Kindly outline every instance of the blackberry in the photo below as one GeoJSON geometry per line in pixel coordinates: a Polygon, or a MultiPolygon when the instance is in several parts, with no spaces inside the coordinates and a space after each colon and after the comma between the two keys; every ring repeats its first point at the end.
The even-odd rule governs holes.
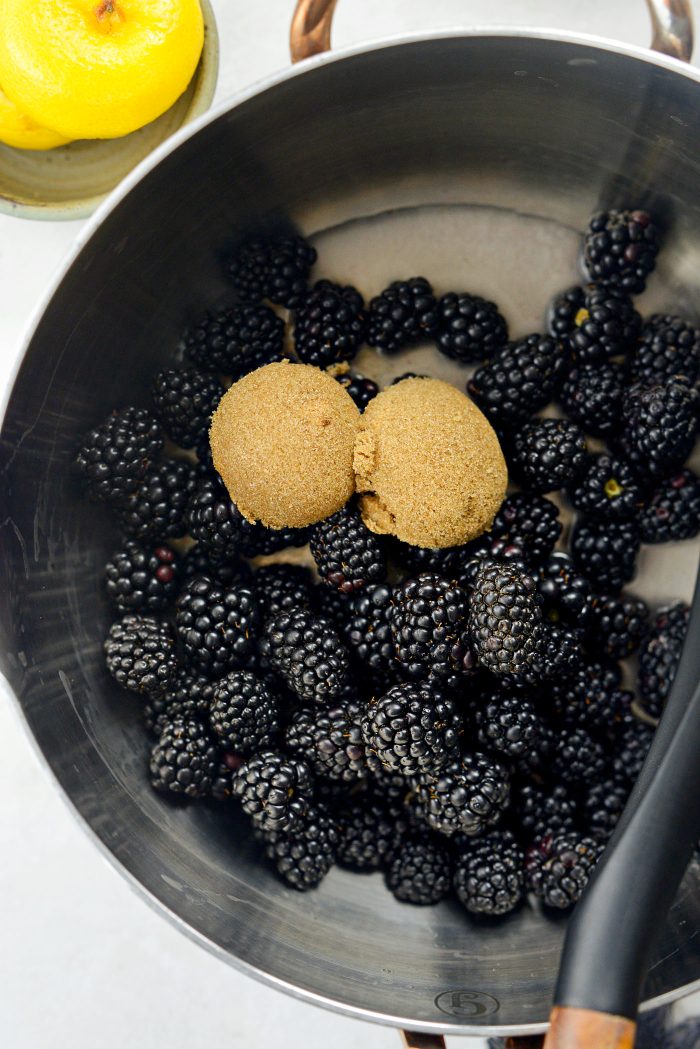
{"type": "Polygon", "coordinates": [[[411,576],[426,574],[438,575],[447,580],[455,581],[459,577],[467,548],[463,546],[437,549],[415,546],[393,538],[390,548],[392,555],[411,576]]]}
{"type": "Polygon", "coordinates": [[[218,378],[211,373],[200,371],[194,368],[185,369],[165,368],[158,372],[154,380],[152,393],[155,414],[160,420],[169,437],[183,448],[191,448],[207,435],[212,415],[225,391],[218,378]]]}
{"type": "Polygon", "coordinates": [[[560,731],[552,761],[552,773],[556,779],[573,788],[588,788],[604,776],[608,768],[608,760],[602,745],[583,728],[568,728],[564,726],[560,731]]]}
{"type": "Polygon", "coordinates": [[[700,530],[700,478],[690,470],[685,469],[662,481],[652,493],[639,518],[642,542],[655,544],[671,541],[679,541],[694,538],[700,530]]]}
{"type": "Polygon", "coordinates": [[[639,655],[638,678],[638,687],[644,709],[653,717],[659,717],[663,710],[677,671],[686,636],[689,618],[689,607],[683,602],[677,602],[658,611],[642,644],[639,655]]]}
{"type": "Polygon", "coordinates": [[[436,904],[449,895],[451,888],[451,868],[450,855],[446,847],[436,839],[428,836],[418,838],[404,837],[388,859],[385,871],[386,884],[397,900],[419,905],[429,905],[436,904]]]}
{"type": "Polygon", "coordinates": [[[302,362],[324,368],[342,361],[349,361],[356,355],[364,340],[367,321],[362,297],[355,287],[338,285],[326,280],[317,282],[296,310],[294,316],[294,342],[296,354],[302,362]]]}
{"type": "Polygon", "coordinates": [[[324,584],[313,587],[312,600],[312,606],[324,619],[328,620],[341,637],[344,633],[350,616],[351,603],[349,596],[324,584]]]}
{"type": "Polygon", "coordinates": [[[299,236],[271,238],[254,238],[243,243],[227,268],[235,289],[243,300],[255,302],[265,299],[289,309],[296,309],[303,301],[308,291],[308,279],[310,271],[317,258],[316,250],[299,236]]]}
{"type": "Polygon", "coordinates": [[[294,712],[285,733],[285,746],[288,751],[307,760],[316,774],[329,779],[353,782],[366,777],[368,772],[365,756],[365,747],[361,729],[362,707],[354,700],[333,703],[328,709],[300,709],[294,712]]]}
{"type": "Polygon", "coordinates": [[[263,622],[281,612],[285,612],[297,607],[310,608],[312,603],[312,576],[308,569],[300,565],[290,564],[270,564],[257,569],[253,578],[253,586],[263,622]]]}
{"type": "Polygon", "coordinates": [[[362,797],[352,800],[338,812],[338,822],[340,839],[337,858],[340,865],[359,870],[371,870],[380,868],[388,858],[396,844],[398,836],[395,816],[391,809],[380,799],[370,796],[369,800],[362,797]]]}
{"type": "Polygon", "coordinates": [[[437,683],[457,684],[461,675],[473,672],[475,663],[467,632],[467,618],[468,598],[462,588],[434,575],[424,574],[414,579],[410,579],[395,588],[389,620],[393,637],[396,657],[407,675],[416,678],[429,678],[437,683]]]}
{"type": "Polygon", "coordinates": [[[87,434],[76,461],[85,478],[89,493],[96,501],[108,503],[113,506],[121,506],[139,488],[153,460],[157,458],[163,446],[163,433],[157,420],[144,409],[131,407],[120,410],[116,410],[100,425],[87,434]]]}
{"type": "Polygon", "coordinates": [[[526,842],[531,843],[540,840],[548,834],[556,836],[572,831],[576,826],[578,810],[577,804],[565,786],[558,784],[547,788],[530,783],[522,786],[514,798],[514,812],[519,830],[526,842]]]}
{"type": "Polygon", "coordinates": [[[620,691],[621,672],[617,664],[605,662],[588,662],[577,670],[575,674],[565,680],[554,682],[551,688],[551,701],[553,713],[565,727],[581,727],[599,732],[611,729],[624,710],[624,693],[620,691]]]}
{"type": "Polygon", "coordinates": [[[637,525],[632,521],[602,522],[595,520],[581,519],[576,525],[571,542],[571,553],[575,564],[590,581],[595,590],[605,592],[617,592],[634,577],[640,541],[637,525]]]}
{"type": "Polygon", "coordinates": [[[205,576],[198,576],[190,580],[183,588],[176,605],[176,629],[185,654],[190,663],[210,675],[213,680],[230,670],[241,667],[254,652],[259,616],[252,591],[244,586],[236,585],[226,588],[205,576]]]}
{"type": "Polygon", "coordinates": [[[592,590],[589,581],[577,571],[573,561],[568,554],[558,551],[553,553],[541,567],[537,581],[538,590],[543,600],[543,614],[545,619],[553,623],[582,628],[586,626],[590,613],[592,590]]]}
{"type": "Polygon", "coordinates": [[[527,752],[514,763],[515,772],[527,779],[534,777],[539,781],[544,781],[549,775],[549,767],[556,743],[557,733],[554,725],[549,721],[543,719],[541,723],[541,737],[538,749],[527,752]]]}
{"type": "Polygon", "coordinates": [[[453,700],[441,694],[426,682],[396,684],[384,696],[371,698],[362,720],[362,732],[368,751],[376,756],[385,768],[407,775],[415,775],[422,771],[437,769],[457,756],[459,749],[459,739],[462,728],[462,719],[453,700]]]}
{"type": "Polygon", "coordinates": [[[569,629],[550,623],[545,623],[542,632],[541,641],[533,667],[533,673],[528,678],[529,682],[534,683],[540,678],[551,679],[562,675],[567,677],[576,672],[583,663],[584,659],[582,631],[575,629],[569,629]]]}
{"type": "Polygon", "coordinates": [[[170,686],[178,669],[174,640],[169,626],[153,618],[139,615],[126,615],[111,626],[104,644],[104,650],[107,669],[122,688],[149,696],[163,692],[170,686]]]}
{"type": "Polygon", "coordinates": [[[235,558],[242,552],[244,535],[248,534],[252,527],[242,516],[230,498],[222,482],[216,477],[205,476],[199,480],[190,500],[186,515],[189,532],[214,559],[235,558]]]}
{"type": "Polygon", "coordinates": [[[217,749],[200,722],[179,718],[166,725],[151,751],[150,760],[150,784],[158,791],[184,795],[195,798],[204,797],[209,793],[217,771],[217,749]]]}
{"type": "Polygon", "coordinates": [[[250,557],[272,554],[293,547],[301,547],[307,544],[309,537],[309,530],[305,528],[297,528],[269,529],[258,523],[252,525],[246,520],[241,542],[241,553],[250,557]]]}
{"type": "Polygon", "coordinates": [[[208,723],[210,707],[214,692],[214,686],[207,676],[184,669],[180,669],[174,679],[163,693],[150,696],[147,704],[144,708],[144,720],[147,730],[158,737],[169,722],[179,719],[190,721],[199,721],[204,724],[208,723]]]}
{"type": "Polygon", "coordinates": [[[592,601],[590,618],[588,628],[591,646],[596,652],[613,659],[624,659],[630,656],[639,646],[647,628],[649,609],[643,600],[632,595],[621,594],[620,596],[599,596],[592,601]]]}
{"type": "Polygon", "coordinates": [[[590,284],[584,287],[572,287],[556,298],[551,308],[549,328],[552,335],[566,339],[575,362],[582,365],[599,363],[624,354],[634,345],[641,327],[641,319],[634,307],[628,294],[618,289],[590,284]]]}
{"type": "Polygon", "coordinates": [[[127,540],[106,565],[105,571],[107,596],[120,612],[161,611],[174,599],[178,592],[180,571],[178,557],[169,547],[161,546],[150,549],[133,540],[127,540]]]}
{"type": "Polygon", "coordinates": [[[280,876],[291,886],[301,891],[305,891],[318,885],[334,864],[339,843],[337,822],[323,805],[313,805],[299,822],[288,829],[267,832],[265,836],[265,849],[267,857],[274,862],[280,876]]]}
{"type": "Polygon", "coordinates": [[[644,386],[636,384],[629,389],[623,400],[623,428],[620,445],[629,461],[642,477],[655,479],[664,476],[681,466],[693,449],[700,417],[700,394],[684,377],[676,376],[664,385],[644,386]]]}
{"type": "Polygon", "coordinates": [[[506,343],[508,336],[507,323],[494,303],[470,294],[459,294],[451,292],[445,295],[439,300],[437,309],[438,329],[436,340],[438,349],[447,357],[465,363],[475,363],[487,360],[506,343]]]}
{"type": "Polygon", "coordinates": [[[366,408],[369,403],[379,392],[379,387],[374,381],[359,374],[349,372],[347,373],[335,376],[336,380],[344,387],[361,412],[366,408]]]}
{"type": "Polygon", "coordinates": [[[264,833],[288,830],[299,825],[306,815],[309,809],[313,786],[310,769],[304,761],[269,749],[252,756],[234,773],[233,782],[234,795],[240,799],[244,812],[251,816],[255,827],[264,833]]]}
{"type": "Polygon", "coordinates": [[[448,836],[458,833],[474,836],[497,823],[508,805],[510,796],[510,780],[507,766],[500,761],[482,753],[462,753],[438,771],[421,775],[416,781],[417,799],[427,821],[433,829],[448,836]]]}
{"type": "Polygon", "coordinates": [[[234,796],[233,787],[233,776],[244,760],[238,755],[230,751],[223,751],[219,756],[219,761],[212,782],[210,794],[215,801],[227,801],[234,796]]]}
{"type": "Polygon", "coordinates": [[[526,866],[530,888],[548,907],[563,910],[573,906],[580,898],[600,858],[604,845],[600,842],[575,831],[566,834],[546,838],[527,853],[526,866]]]}
{"type": "Polygon", "coordinates": [[[528,561],[539,562],[549,555],[562,531],[558,508],[554,503],[542,496],[533,493],[517,492],[506,497],[494,520],[490,535],[506,544],[512,544],[520,549],[528,561]]]}
{"type": "Polygon", "coordinates": [[[636,720],[625,727],[617,739],[617,748],[613,758],[613,773],[619,780],[627,782],[630,786],[634,784],[640,773],[648,752],[653,740],[654,730],[649,724],[636,720]]]}
{"type": "Polygon", "coordinates": [[[666,382],[676,375],[683,375],[691,385],[696,385],[700,377],[700,330],[676,316],[655,314],[644,325],[638,347],[629,362],[630,375],[633,381],[649,385],[666,382]]]}
{"type": "Polygon", "coordinates": [[[267,306],[255,304],[241,304],[212,313],[206,313],[188,329],[183,338],[184,355],[195,365],[229,375],[235,380],[260,367],[284,358],[284,322],[267,306]]]}
{"type": "Polygon", "coordinates": [[[296,608],[289,611],[283,611],[268,621],[260,645],[260,650],[290,689],[303,699],[324,703],[339,695],[345,681],[349,666],[349,655],[329,621],[303,608],[296,608]]]}
{"type": "Polygon", "coordinates": [[[637,516],[641,502],[641,492],[633,471],[628,464],[623,461],[604,454],[588,455],[583,471],[575,484],[568,491],[570,501],[575,508],[602,521],[621,521],[633,519],[637,516]]]}
{"type": "Polygon", "coordinates": [[[369,302],[367,342],[389,353],[394,353],[415,342],[435,335],[438,327],[438,306],[431,286],[425,278],[417,277],[404,281],[396,281],[369,302]]]}
{"type": "Polygon", "coordinates": [[[533,704],[525,698],[505,693],[496,693],[477,709],[475,717],[479,743],[485,750],[493,750],[510,758],[517,758],[533,748],[537,748],[540,738],[541,722],[533,704]]]}
{"type": "Polygon", "coordinates": [[[545,407],[557,392],[563,380],[567,366],[567,356],[561,341],[539,334],[531,334],[525,338],[508,344],[497,352],[489,362],[477,370],[467,385],[467,390],[497,430],[518,425],[540,409],[545,407]]]}
{"type": "Polygon", "coordinates": [[[524,897],[525,890],[524,853],[511,834],[507,831],[493,833],[472,842],[457,857],[454,872],[454,886],[457,897],[470,913],[492,916],[501,916],[514,910],[524,897]]]}
{"type": "Polygon", "coordinates": [[[556,490],[571,484],[581,472],[586,463],[586,441],[583,432],[577,424],[565,419],[543,418],[526,424],[515,434],[510,464],[516,475],[529,490],[542,493],[556,490]]]}
{"type": "Polygon", "coordinates": [[[376,584],[368,587],[351,599],[344,631],[344,638],[352,653],[375,674],[391,672],[395,667],[393,636],[389,619],[393,605],[393,590],[388,584],[376,584]]]}
{"type": "Polygon", "coordinates": [[[645,288],[647,278],[654,269],[659,246],[659,231],[645,210],[610,210],[598,212],[592,216],[584,238],[583,250],[585,267],[590,279],[606,287],[613,287],[632,295],[641,293],[645,288]]]}
{"type": "Polygon", "coordinates": [[[487,563],[477,572],[469,613],[469,630],[477,657],[482,666],[493,673],[519,675],[531,670],[536,660],[541,637],[541,615],[540,600],[534,579],[517,568],[506,563],[487,563]]]}
{"type": "Polygon", "coordinates": [[[622,401],[626,387],[626,378],[623,366],[613,361],[590,365],[583,365],[573,368],[562,385],[559,401],[567,416],[579,425],[588,434],[606,438],[617,433],[621,424],[622,401]]]}
{"type": "Polygon", "coordinates": [[[357,510],[347,506],[315,525],[310,534],[310,549],[321,577],[328,585],[349,594],[361,589],[372,583],[382,582],[386,575],[386,560],[383,549],[376,535],[367,528],[357,510]]]}
{"type": "Polygon", "coordinates": [[[238,754],[246,756],[260,749],[268,749],[275,742],[280,730],[280,707],[278,697],[271,692],[264,681],[247,671],[234,671],[217,681],[214,687],[209,716],[210,727],[221,742],[238,754]]]}
{"type": "Polygon", "coordinates": [[[252,573],[247,563],[239,558],[221,559],[211,556],[201,544],[196,544],[187,551],[181,563],[183,579],[186,583],[196,576],[204,575],[225,588],[237,584],[251,585],[252,573]]]}
{"type": "Polygon", "coordinates": [[[625,807],[631,788],[628,782],[621,781],[613,777],[592,785],[583,802],[583,812],[587,825],[587,829],[595,836],[606,838],[611,835],[625,807]]]}
{"type": "Polygon", "coordinates": [[[196,469],[191,463],[181,460],[170,460],[150,466],[137,490],[117,511],[121,527],[134,538],[149,541],[183,537],[187,531],[185,516],[188,504],[196,484],[196,469]]]}

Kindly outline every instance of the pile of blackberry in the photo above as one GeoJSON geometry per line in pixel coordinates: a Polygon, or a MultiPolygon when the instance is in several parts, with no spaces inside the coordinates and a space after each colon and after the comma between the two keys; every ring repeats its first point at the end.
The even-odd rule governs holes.
{"type": "Polygon", "coordinates": [[[311,276],[317,252],[299,236],[259,237],[244,243],[226,265],[235,292],[229,304],[208,309],[182,336],[186,368],[175,358],[155,376],[152,406],[119,408],[88,434],[77,460],[88,496],[111,509],[122,534],[105,569],[104,591],[117,615],[104,644],[107,669],[120,687],[134,693],[152,743],[145,773],[163,798],[203,799],[241,811],[265,855],[288,886],[304,892],[319,884],[334,865],[381,872],[396,899],[427,906],[454,894],[469,914],[496,918],[524,905],[529,892],[544,908],[567,909],[578,900],[626,803],[674,680],[688,624],[687,604],[652,609],[630,589],[641,545],[691,539],[700,532],[700,480],[687,465],[699,425],[700,333],[675,315],[656,315],[643,324],[631,297],[642,291],[655,264],[660,235],[647,213],[635,209],[594,215],[582,246],[589,283],[562,291],[548,313],[548,331],[508,339],[508,326],[495,303],[460,290],[438,295],[423,276],[398,281],[376,294],[311,276]],[[270,530],[244,520],[212,467],[206,436],[210,417],[227,382],[284,356],[330,369],[362,411],[380,389],[373,380],[347,369],[364,342],[388,355],[426,339],[459,365],[477,365],[467,389],[498,431],[517,489],[507,495],[488,533],[465,546],[441,551],[415,547],[371,533],[354,502],[309,529],[270,530]],[[627,686],[620,663],[639,651],[637,697],[627,686]]]}

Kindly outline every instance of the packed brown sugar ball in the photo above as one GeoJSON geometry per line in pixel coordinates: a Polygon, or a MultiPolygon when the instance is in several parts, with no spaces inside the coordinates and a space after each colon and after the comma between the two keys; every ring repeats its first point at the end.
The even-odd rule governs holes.
{"type": "Polygon", "coordinates": [[[446,382],[428,378],[409,378],[385,390],[370,402],[361,418],[354,457],[357,491],[363,493],[360,502],[363,519],[372,531],[391,534],[408,543],[424,547],[441,548],[464,544],[489,529],[506,493],[507,469],[499,441],[489,422],[468,397],[446,382]]]}
{"type": "Polygon", "coordinates": [[[268,365],[247,375],[234,384],[223,397],[212,420],[210,439],[214,465],[221,476],[233,501],[246,518],[272,528],[301,527],[315,523],[340,509],[354,492],[353,449],[360,416],[356,406],[343,387],[323,371],[308,365],[281,362],[268,365]]]}

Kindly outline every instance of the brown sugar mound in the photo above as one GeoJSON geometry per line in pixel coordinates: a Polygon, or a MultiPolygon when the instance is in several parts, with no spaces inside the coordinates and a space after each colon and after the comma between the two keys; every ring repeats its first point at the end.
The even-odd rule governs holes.
{"type": "Polygon", "coordinates": [[[330,376],[313,366],[282,362],[268,365],[248,374],[231,386],[220,402],[212,420],[210,440],[214,464],[239,510],[249,521],[258,521],[270,528],[301,527],[315,523],[340,509],[354,492],[353,449],[360,416],[356,406],[343,387],[330,376]]]}
{"type": "Polygon", "coordinates": [[[489,529],[506,493],[507,469],[499,441],[489,422],[469,398],[448,383],[430,378],[410,378],[384,390],[369,403],[362,416],[355,448],[354,465],[358,492],[364,492],[359,503],[365,523],[373,532],[392,534],[410,544],[438,549],[463,544],[489,529]]]}

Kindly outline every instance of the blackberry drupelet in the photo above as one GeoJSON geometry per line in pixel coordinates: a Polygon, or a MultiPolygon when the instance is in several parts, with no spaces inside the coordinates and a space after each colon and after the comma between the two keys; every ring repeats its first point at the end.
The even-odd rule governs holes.
{"type": "Polygon", "coordinates": [[[625,368],[615,360],[591,365],[581,365],[571,370],[562,386],[559,398],[560,403],[568,417],[578,423],[587,434],[606,438],[617,433],[621,425],[622,402],[626,386],[625,368]]]}
{"type": "Polygon", "coordinates": [[[425,278],[417,277],[402,281],[396,281],[369,302],[367,338],[368,343],[389,353],[394,353],[411,344],[434,335],[438,327],[438,315],[437,302],[430,284],[425,278]]]}
{"type": "Polygon", "coordinates": [[[501,916],[514,910],[525,896],[525,858],[522,850],[511,833],[505,831],[493,833],[469,843],[458,855],[454,869],[454,886],[457,897],[470,913],[492,916],[501,916]]]}
{"type": "Polygon", "coordinates": [[[309,762],[315,774],[333,780],[355,782],[368,776],[368,770],[365,757],[365,746],[361,728],[363,709],[359,702],[352,700],[334,702],[326,709],[312,709],[300,708],[293,713],[284,735],[285,750],[309,762]]]}
{"type": "Polygon", "coordinates": [[[248,671],[232,671],[215,683],[209,715],[209,722],[212,730],[222,743],[240,755],[246,756],[260,749],[269,749],[275,742],[280,732],[281,716],[279,699],[268,687],[265,681],[248,671]]]}
{"type": "Polygon", "coordinates": [[[636,781],[653,740],[654,730],[652,726],[640,720],[636,720],[625,727],[618,737],[616,750],[613,759],[613,774],[619,779],[631,785],[636,781]]]}
{"type": "Polygon", "coordinates": [[[598,654],[614,659],[624,659],[630,656],[639,646],[648,626],[649,608],[643,600],[632,595],[623,593],[619,597],[601,595],[592,600],[588,630],[591,648],[598,654]]]}
{"type": "Polygon", "coordinates": [[[393,588],[386,584],[370,585],[351,599],[347,621],[344,628],[344,638],[351,651],[374,674],[389,674],[395,670],[395,661],[392,629],[389,621],[393,602],[393,588]]]}
{"type": "Polygon", "coordinates": [[[495,517],[490,534],[493,538],[518,547],[526,559],[533,562],[540,562],[549,555],[562,531],[558,508],[554,503],[542,496],[534,493],[518,492],[506,497],[495,517]]]}
{"type": "Polygon", "coordinates": [[[665,384],[650,386],[636,384],[629,388],[623,400],[623,428],[620,441],[625,456],[643,478],[656,479],[668,474],[682,465],[693,449],[700,419],[700,393],[683,376],[677,376],[665,384]]]}
{"type": "Polygon", "coordinates": [[[696,385],[700,376],[700,330],[676,316],[655,314],[644,325],[638,347],[629,362],[630,375],[633,381],[649,385],[666,382],[676,375],[683,375],[692,385],[696,385]]]}
{"type": "Polygon", "coordinates": [[[144,708],[144,722],[148,731],[156,736],[160,735],[168,723],[180,718],[189,721],[199,721],[204,724],[208,724],[210,707],[214,692],[214,685],[206,675],[191,672],[185,669],[180,669],[172,682],[163,693],[148,697],[148,702],[144,708]]]}
{"type": "Polygon", "coordinates": [[[552,773],[557,780],[572,788],[588,788],[594,783],[603,778],[608,768],[608,760],[602,745],[583,728],[568,728],[564,725],[560,731],[551,765],[552,773]]]}
{"type": "Polygon", "coordinates": [[[637,524],[629,521],[609,522],[585,519],[577,521],[571,541],[571,553],[576,566],[590,581],[594,589],[601,592],[617,592],[635,576],[636,558],[640,545],[640,539],[637,524]]]}
{"type": "Polygon", "coordinates": [[[659,247],[659,231],[645,210],[610,210],[598,212],[592,216],[584,238],[584,263],[590,279],[604,286],[617,288],[631,295],[638,294],[645,290],[647,278],[654,268],[659,247]]]}
{"type": "Polygon", "coordinates": [[[296,354],[302,362],[324,368],[342,361],[349,361],[356,355],[364,340],[367,324],[367,318],[362,297],[355,287],[339,285],[326,280],[321,280],[315,284],[294,313],[294,343],[296,354]]]}
{"type": "Polygon", "coordinates": [[[387,887],[398,900],[418,905],[429,905],[436,904],[449,895],[451,888],[451,863],[449,851],[436,837],[426,836],[417,838],[408,836],[403,838],[392,853],[385,868],[385,876],[387,887]]]}
{"type": "Polygon", "coordinates": [[[541,721],[533,704],[526,698],[506,693],[495,693],[476,709],[475,718],[479,743],[485,750],[493,750],[509,758],[518,758],[527,752],[537,747],[541,736],[541,721]]]}
{"type": "Polygon", "coordinates": [[[474,295],[449,292],[439,300],[437,309],[438,327],[436,339],[438,349],[447,357],[465,363],[476,363],[486,361],[507,342],[508,334],[507,323],[494,303],[474,295]]]}
{"type": "Polygon", "coordinates": [[[592,785],[584,799],[582,807],[582,814],[585,820],[588,831],[597,837],[608,838],[612,833],[627,802],[632,787],[629,783],[612,777],[592,785]]]}
{"type": "Polygon", "coordinates": [[[553,552],[542,566],[537,579],[538,590],[543,600],[543,617],[550,622],[578,628],[584,628],[589,618],[592,595],[592,588],[587,578],[578,572],[571,557],[563,552],[553,552]]]}
{"type": "Polygon", "coordinates": [[[369,798],[362,796],[350,801],[338,811],[339,844],[337,859],[340,865],[358,870],[372,870],[380,868],[388,858],[396,844],[399,835],[396,817],[391,808],[380,798],[370,794],[369,798]]]}
{"type": "Polygon", "coordinates": [[[116,410],[100,425],[87,434],[76,460],[78,467],[84,475],[89,493],[93,499],[118,507],[137,491],[151,464],[158,456],[163,446],[163,432],[157,420],[145,409],[129,407],[121,410],[116,410]]]}
{"type": "Polygon", "coordinates": [[[234,795],[240,799],[244,812],[251,816],[255,827],[264,833],[288,830],[300,823],[308,812],[313,790],[312,776],[308,765],[303,761],[272,750],[266,750],[252,756],[234,773],[233,782],[234,795]]]}
{"type": "Polygon", "coordinates": [[[509,464],[519,480],[531,491],[542,493],[560,489],[574,482],[586,464],[586,441],[583,432],[577,424],[565,419],[544,418],[525,424],[514,436],[512,453],[509,457],[509,464]]]}
{"type": "Polygon", "coordinates": [[[516,426],[549,403],[557,392],[564,378],[568,362],[565,349],[559,340],[539,334],[531,334],[525,338],[508,344],[497,352],[489,362],[477,370],[467,385],[467,390],[497,430],[516,426]]]}
{"type": "Polygon", "coordinates": [[[635,343],[641,327],[641,318],[634,308],[629,295],[617,289],[590,284],[583,287],[573,287],[556,298],[551,308],[549,330],[555,336],[566,339],[575,362],[580,365],[597,364],[627,353],[635,343]]]}
{"type": "Polygon", "coordinates": [[[653,544],[694,538],[700,530],[700,478],[689,469],[683,469],[659,483],[641,512],[639,519],[642,542],[653,544]]]}
{"type": "Polygon", "coordinates": [[[434,575],[423,574],[414,579],[407,580],[394,589],[392,609],[389,616],[396,657],[407,675],[414,678],[428,678],[436,683],[457,684],[463,675],[473,673],[475,662],[467,631],[468,598],[466,592],[460,587],[434,575]]]}
{"type": "Polygon", "coordinates": [[[516,823],[519,832],[526,843],[536,842],[548,835],[556,836],[573,830],[577,824],[578,807],[576,802],[565,786],[556,783],[551,787],[544,787],[531,783],[526,783],[514,794],[513,805],[516,823]]]}
{"type": "Polygon", "coordinates": [[[178,718],[166,725],[151,751],[150,762],[150,780],[154,790],[200,798],[206,796],[210,791],[218,768],[217,748],[200,722],[178,718]]]}
{"type": "Polygon", "coordinates": [[[214,680],[229,670],[242,667],[254,652],[259,619],[258,609],[251,589],[238,584],[225,588],[207,577],[199,576],[190,580],[183,588],[176,605],[176,629],[185,654],[191,665],[205,672],[214,680]]]}
{"type": "Polygon", "coordinates": [[[263,622],[280,613],[298,607],[310,608],[312,603],[313,579],[309,570],[302,565],[290,564],[270,564],[257,569],[253,578],[253,587],[263,622]]]}
{"type": "Polygon", "coordinates": [[[380,389],[378,385],[374,381],[359,374],[350,372],[335,376],[336,380],[344,387],[361,412],[365,409],[371,400],[379,393],[380,389]]]}
{"type": "Polygon", "coordinates": [[[181,460],[169,460],[151,465],[137,490],[117,511],[119,522],[124,531],[134,538],[146,541],[153,541],[183,537],[187,531],[185,517],[189,500],[195,489],[197,477],[195,468],[191,463],[181,460]]]}
{"type": "Polygon", "coordinates": [[[310,549],[321,578],[330,586],[349,594],[362,589],[369,584],[381,582],[386,576],[386,559],[382,545],[376,535],[366,527],[358,510],[353,507],[345,506],[313,527],[310,534],[310,549]]]}
{"type": "Polygon", "coordinates": [[[581,896],[603,851],[603,843],[575,831],[554,837],[548,837],[528,851],[526,865],[529,887],[548,907],[563,910],[573,906],[581,896]]]}
{"type": "Polygon", "coordinates": [[[471,598],[468,621],[473,646],[480,664],[492,673],[519,675],[528,673],[535,663],[541,639],[541,602],[534,579],[513,565],[488,562],[478,570],[471,598]]]}
{"type": "Polygon", "coordinates": [[[497,823],[508,806],[510,795],[510,779],[507,766],[501,761],[482,753],[464,753],[437,771],[427,772],[416,779],[415,784],[418,802],[429,825],[447,837],[458,833],[475,836],[497,823]]]}
{"type": "Polygon", "coordinates": [[[202,545],[198,543],[189,549],[182,560],[183,581],[188,582],[196,576],[204,575],[225,588],[235,584],[242,584],[251,587],[252,573],[247,563],[239,558],[219,558],[210,555],[202,545]]]}
{"type": "Polygon", "coordinates": [[[453,700],[443,695],[426,682],[396,684],[382,697],[372,696],[362,719],[362,732],[368,752],[376,757],[385,768],[407,775],[415,775],[423,771],[435,770],[457,757],[459,750],[459,739],[462,728],[462,719],[453,700]]]}
{"type": "Polygon", "coordinates": [[[163,693],[173,681],[178,669],[174,638],[168,625],[153,618],[139,615],[126,615],[111,626],[104,644],[104,650],[107,669],[122,688],[149,696],[163,693]]]}
{"type": "Polygon", "coordinates": [[[308,292],[308,280],[311,268],[317,259],[316,250],[299,236],[271,238],[254,238],[243,243],[228,266],[228,272],[235,289],[243,300],[255,302],[265,299],[289,309],[296,309],[302,302],[308,292]]]}
{"type": "Polygon", "coordinates": [[[185,356],[197,366],[229,375],[235,380],[260,367],[284,358],[284,323],[269,306],[254,304],[241,304],[212,313],[206,313],[184,334],[183,343],[185,356]]]}
{"type": "Polygon", "coordinates": [[[205,438],[209,428],[211,417],[225,391],[216,375],[193,368],[184,369],[166,368],[157,373],[153,383],[152,394],[155,414],[160,420],[169,437],[183,448],[192,448],[201,440],[205,438]]]}
{"type": "Polygon", "coordinates": [[[567,679],[552,683],[550,699],[552,713],[561,724],[570,728],[580,727],[600,733],[612,729],[624,712],[626,693],[620,691],[621,673],[618,664],[607,662],[588,662],[567,679]]]}
{"type": "Polygon", "coordinates": [[[325,704],[339,695],[345,682],[349,667],[349,654],[329,621],[304,608],[296,608],[289,611],[283,611],[268,621],[259,645],[260,650],[290,689],[303,699],[325,704]]]}
{"type": "Polygon", "coordinates": [[[660,717],[669,694],[679,663],[688,627],[689,611],[688,605],[683,602],[678,602],[657,611],[648,633],[644,639],[639,653],[638,688],[644,709],[653,717],[660,717]]]}
{"type": "Polygon", "coordinates": [[[576,483],[570,487],[568,493],[570,501],[575,508],[601,521],[622,521],[636,518],[641,505],[641,491],[634,472],[625,461],[604,454],[588,455],[584,468],[576,483]]]}
{"type": "Polygon", "coordinates": [[[106,565],[105,572],[107,596],[120,612],[155,612],[163,610],[177,596],[180,580],[179,557],[168,546],[159,546],[151,549],[134,540],[127,540],[106,565]]]}
{"type": "Polygon", "coordinates": [[[301,891],[305,891],[318,885],[334,864],[340,840],[336,820],[322,804],[311,805],[305,816],[287,830],[268,831],[265,835],[265,849],[267,857],[274,862],[280,876],[291,886],[301,891]]]}

